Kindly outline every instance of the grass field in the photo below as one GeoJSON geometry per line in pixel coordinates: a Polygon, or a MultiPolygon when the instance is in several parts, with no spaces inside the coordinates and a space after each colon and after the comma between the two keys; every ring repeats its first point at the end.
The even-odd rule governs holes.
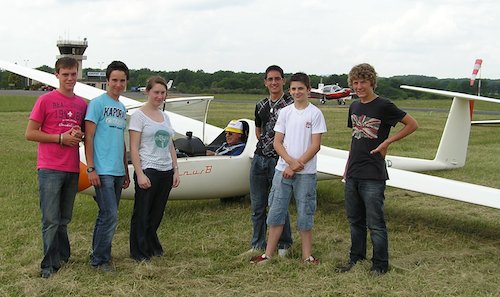
{"type": "MultiPolygon", "coordinates": [[[[120,205],[120,217],[112,252],[117,269],[116,273],[106,274],[94,270],[88,265],[93,225],[98,208],[90,196],[77,195],[73,219],[69,228],[72,250],[72,260],[48,281],[38,276],[42,250],[36,174],[36,144],[25,140],[24,133],[29,112],[36,98],[32,96],[0,96],[0,134],[2,138],[0,149],[0,296],[500,296],[500,211],[392,188],[387,190],[386,213],[389,231],[391,271],[384,276],[373,278],[368,275],[369,261],[365,261],[346,274],[336,274],[333,268],[347,259],[349,244],[349,230],[343,208],[343,189],[339,180],[320,182],[318,188],[318,210],[315,217],[314,254],[323,261],[318,267],[300,265],[300,242],[298,233],[294,232],[295,243],[288,258],[275,260],[264,266],[249,265],[249,257],[238,255],[248,249],[251,230],[249,198],[237,203],[221,203],[217,200],[187,201],[170,201],[159,234],[165,249],[165,256],[146,263],[136,263],[128,257],[128,234],[133,202],[124,200],[120,205]]],[[[467,165],[457,170],[431,173],[441,176],[500,188],[500,172],[497,165],[500,158],[500,127],[474,127],[471,133],[467,165]]],[[[434,158],[447,113],[432,111],[411,111],[412,115],[419,121],[420,129],[412,136],[391,146],[390,153],[416,157],[434,158]]],[[[254,102],[260,97],[226,95],[215,98],[242,101],[236,104],[212,102],[209,113],[209,122],[221,126],[235,118],[253,118],[254,102]]],[[[345,126],[347,109],[337,107],[334,101],[321,107],[327,120],[329,132],[325,135],[323,144],[345,149],[349,146],[350,132],[345,126]]],[[[407,100],[396,102],[401,107],[424,107],[449,108],[449,100],[416,101],[407,100]]],[[[477,110],[498,110],[497,105],[476,105],[477,110]]],[[[493,117],[480,115],[474,119],[489,119],[493,117]]],[[[293,223],[296,216],[292,206],[291,211],[293,223]]]]}

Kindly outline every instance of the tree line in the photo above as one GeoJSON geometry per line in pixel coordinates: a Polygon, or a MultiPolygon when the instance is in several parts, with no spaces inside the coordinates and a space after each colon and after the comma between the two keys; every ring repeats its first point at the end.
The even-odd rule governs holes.
{"type": "MultiPolygon", "coordinates": [[[[145,68],[137,70],[130,70],[130,76],[128,85],[129,89],[135,87],[144,86],[148,78],[154,75],[159,75],[168,80],[174,80],[174,90],[181,93],[196,94],[239,93],[248,94],[268,94],[263,83],[264,73],[259,73],[224,71],[209,73],[199,70],[195,71],[184,69],[177,71],[156,71],[145,68]]],[[[437,98],[435,95],[400,89],[399,85],[408,85],[433,88],[472,94],[477,94],[477,81],[474,87],[470,87],[468,78],[453,79],[449,78],[443,79],[420,75],[407,75],[385,78],[379,78],[376,93],[394,100],[414,98],[429,99],[437,98]]],[[[7,71],[0,71],[0,89],[19,89],[30,88],[34,89],[40,86],[28,86],[26,78],[20,76],[7,71]]],[[[312,87],[317,87],[318,83],[331,84],[337,83],[343,87],[347,87],[347,74],[334,75],[310,75],[312,87]]],[[[481,95],[498,98],[500,93],[500,80],[481,79],[481,95]]],[[[54,69],[46,65],[36,68],[53,74],[54,69]]],[[[102,71],[99,69],[83,68],[84,80],[88,72],[102,71]]],[[[284,76],[290,77],[290,73],[284,76]]]]}

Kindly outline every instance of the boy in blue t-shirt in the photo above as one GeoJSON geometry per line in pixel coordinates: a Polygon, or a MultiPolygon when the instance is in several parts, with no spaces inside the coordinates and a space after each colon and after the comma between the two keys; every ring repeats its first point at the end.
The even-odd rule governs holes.
{"type": "Polygon", "coordinates": [[[118,219],[118,206],[122,188],[127,188],[130,184],[124,137],[126,126],[126,108],[119,100],[120,95],[125,91],[129,75],[129,70],[123,62],[114,61],[107,67],[106,76],[108,87],[108,91],[90,102],[85,119],[85,152],[89,182],[94,186],[96,194],[95,200],[98,204],[99,210],[94,229],[92,246],[91,265],[106,272],[115,270],[111,263],[111,246],[118,219]]]}

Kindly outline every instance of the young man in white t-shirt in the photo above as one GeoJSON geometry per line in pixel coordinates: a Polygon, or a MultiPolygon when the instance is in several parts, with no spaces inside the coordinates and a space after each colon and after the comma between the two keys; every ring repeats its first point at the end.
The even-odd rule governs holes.
{"type": "Polygon", "coordinates": [[[319,260],[312,256],[312,237],[313,217],[316,207],[316,171],[317,159],[316,155],[320,148],[322,134],[327,131],[325,122],[322,112],[307,100],[311,88],[309,77],[304,73],[295,73],[290,80],[290,93],[294,100],[293,104],[281,109],[275,127],[274,148],[280,157],[277,163],[271,191],[269,197],[269,210],[267,223],[270,227],[266,251],[263,255],[252,258],[251,263],[263,263],[268,261],[274,253],[277,247],[278,241],[282,232],[291,197],[293,193],[297,203],[297,223],[302,242],[302,259],[303,263],[319,264],[319,260]]]}

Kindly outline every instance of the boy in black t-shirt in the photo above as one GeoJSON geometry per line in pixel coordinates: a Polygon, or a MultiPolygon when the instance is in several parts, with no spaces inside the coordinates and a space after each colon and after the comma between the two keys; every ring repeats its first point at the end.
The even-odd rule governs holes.
{"type": "Polygon", "coordinates": [[[353,88],[360,100],[352,103],[349,109],[348,127],[352,128],[352,138],[350,151],[344,175],[345,181],[345,206],[351,232],[351,247],[349,261],[346,265],[337,268],[337,272],[348,272],[358,261],[366,259],[366,250],[367,228],[369,229],[373,248],[372,266],[370,271],[374,275],[381,275],[387,272],[389,263],[388,258],[388,243],[387,230],[384,217],[384,192],[388,176],[385,162],[385,158],[390,144],[401,139],[414,132],[418,127],[416,120],[411,116],[397,107],[389,100],[378,96],[374,91],[376,84],[377,74],[372,66],[365,63],[353,67],[348,76],[349,86],[353,88]],[[404,126],[401,130],[389,137],[390,128],[394,126],[400,121],[404,126]]]}

